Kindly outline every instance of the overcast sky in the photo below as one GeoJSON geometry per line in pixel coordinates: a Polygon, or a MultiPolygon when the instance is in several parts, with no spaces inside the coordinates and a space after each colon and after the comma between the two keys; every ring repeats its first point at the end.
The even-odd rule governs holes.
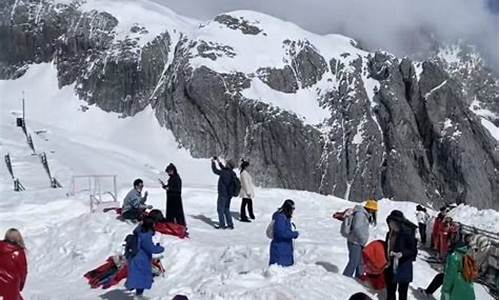
{"type": "Polygon", "coordinates": [[[496,69],[498,68],[498,0],[181,0],[153,0],[165,5],[180,14],[204,21],[211,19],[219,13],[242,9],[247,9],[263,12],[294,23],[310,31],[321,34],[334,33],[341,33],[361,41],[371,49],[383,49],[399,55],[411,53],[421,48],[423,32],[432,32],[439,40],[462,38],[478,46],[481,52],[496,69]]]}

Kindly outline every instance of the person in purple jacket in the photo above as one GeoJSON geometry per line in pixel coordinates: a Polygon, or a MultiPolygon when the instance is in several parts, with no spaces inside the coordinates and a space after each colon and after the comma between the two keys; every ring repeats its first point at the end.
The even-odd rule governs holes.
{"type": "Polygon", "coordinates": [[[295,229],[295,225],[291,221],[291,220],[295,207],[293,200],[287,199],[279,209],[273,214],[272,219],[274,221],[273,228],[273,236],[270,247],[270,258],[269,265],[276,264],[283,266],[290,266],[294,264],[293,249],[293,239],[297,238],[299,234],[295,229]]]}

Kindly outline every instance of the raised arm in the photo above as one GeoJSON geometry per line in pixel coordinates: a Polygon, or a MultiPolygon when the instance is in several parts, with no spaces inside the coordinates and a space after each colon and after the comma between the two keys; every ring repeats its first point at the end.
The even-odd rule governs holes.
{"type": "MultiPolygon", "coordinates": [[[[216,175],[220,175],[221,173],[221,172],[218,168],[217,170],[216,164],[214,160],[212,160],[211,164],[212,170],[216,175]]],[[[219,163],[220,165],[220,162],[219,163]]]]}

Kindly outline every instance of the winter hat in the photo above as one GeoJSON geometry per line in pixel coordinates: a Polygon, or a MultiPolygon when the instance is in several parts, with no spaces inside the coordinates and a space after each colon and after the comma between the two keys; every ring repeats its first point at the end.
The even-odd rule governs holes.
{"type": "Polygon", "coordinates": [[[373,210],[374,211],[378,211],[378,202],[376,200],[370,199],[368,200],[366,201],[368,202],[366,202],[364,207],[367,209],[373,210]]]}

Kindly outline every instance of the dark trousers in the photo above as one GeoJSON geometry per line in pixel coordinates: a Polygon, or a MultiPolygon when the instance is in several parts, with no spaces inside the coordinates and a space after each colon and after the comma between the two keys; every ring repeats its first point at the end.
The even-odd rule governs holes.
{"type": "Polygon", "coordinates": [[[141,220],[142,218],[143,210],[141,209],[131,209],[122,213],[122,218],[128,220],[141,220]]]}
{"type": "Polygon", "coordinates": [[[231,196],[225,196],[219,195],[217,201],[217,210],[219,222],[219,226],[222,228],[225,228],[227,222],[227,226],[232,228],[233,226],[232,215],[231,217],[230,210],[231,196]]]}
{"type": "Polygon", "coordinates": [[[444,273],[438,273],[433,279],[427,288],[426,287],[425,293],[429,295],[434,293],[440,286],[442,286],[444,279],[444,273]]]}
{"type": "Polygon", "coordinates": [[[249,216],[251,219],[255,219],[255,217],[253,213],[253,210],[252,199],[248,198],[242,198],[241,206],[240,211],[240,216],[242,220],[247,220],[246,211],[245,207],[247,207],[249,216]]]}
{"type": "Polygon", "coordinates": [[[167,222],[174,223],[182,225],[186,225],[183,209],[181,196],[176,194],[167,194],[166,211],[166,217],[165,219],[167,222]]]}
{"type": "Polygon", "coordinates": [[[391,264],[389,267],[385,269],[385,270],[386,292],[387,290],[386,300],[396,300],[396,291],[398,291],[399,298],[397,299],[402,300],[407,300],[407,296],[409,284],[409,282],[395,282],[394,280],[393,269],[391,264]]]}
{"type": "Polygon", "coordinates": [[[136,289],[136,295],[142,295],[144,291],[144,289],[136,289]]]}
{"type": "Polygon", "coordinates": [[[418,223],[419,231],[421,239],[421,241],[422,245],[426,245],[426,240],[427,242],[426,235],[426,224],[424,223],[418,223]]]}

